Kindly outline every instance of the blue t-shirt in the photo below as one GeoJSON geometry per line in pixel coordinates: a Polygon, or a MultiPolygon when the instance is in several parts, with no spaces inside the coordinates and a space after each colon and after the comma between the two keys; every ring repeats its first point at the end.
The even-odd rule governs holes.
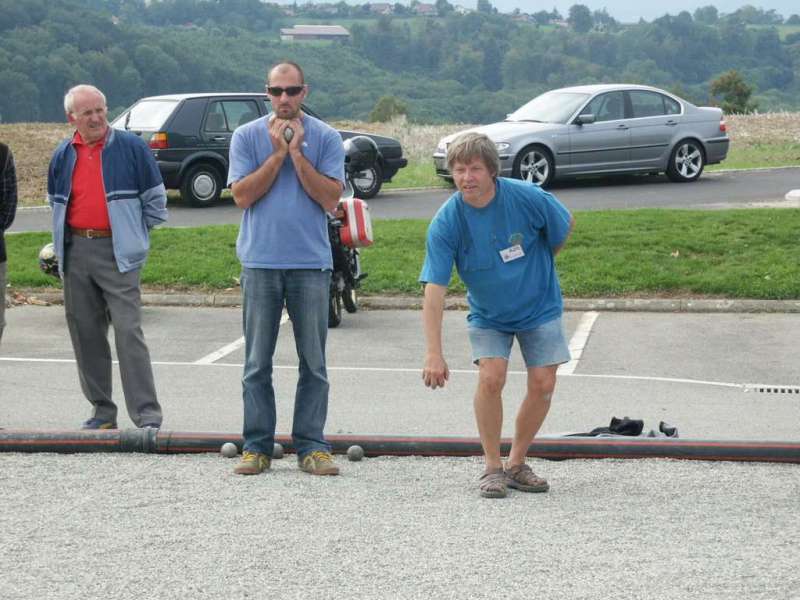
{"type": "MultiPolygon", "coordinates": [[[[268,193],[244,211],[237,243],[237,255],[243,266],[250,268],[283,269],[332,269],[332,261],[325,210],[307,195],[298,178],[291,160],[288,155],[268,193]]],[[[273,151],[267,128],[269,117],[263,117],[236,128],[231,140],[228,185],[240,180],[258,169],[273,151]]],[[[319,173],[344,183],[344,153],[342,140],[338,132],[323,122],[303,113],[304,140],[302,150],[303,154],[319,173]]]]}
{"type": "Polygon", "coordinates": [[[421,282],[448,286],[454,264],[467,289],[470,309],[468,320],[471,326],[509,332],[529,330],[560,316],[563,309],[563,302],[552,250],[563,244],[568,236],[571,218],[570,213],[555,197],[533,184],[513,179],[497,178],[496,195],[484,208],[475,208],[464,202],[460,192],[453,194],[437,212],[428,228],[426,256],[420,277],[421,282]],[[516,245],[520,245],[525,255],[504,263],[500,251],[516,245]]]}

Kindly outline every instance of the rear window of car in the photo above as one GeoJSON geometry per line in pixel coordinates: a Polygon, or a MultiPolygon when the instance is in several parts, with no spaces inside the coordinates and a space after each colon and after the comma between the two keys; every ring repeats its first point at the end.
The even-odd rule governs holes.
{"type": "Polygon", "coordinates": [[[255,100],[225,100],[221,101],[215,101],[210,104],[204,127],[204,130],[210,132],[232,132],[238,127],[247,123],[259,117],[258,109],[255,100]]]}
{"type": "Polygon", "coordinates": [[[654,92],[642,91],[632,91],[629,92],[634,118],[668,115],[673,114],[680,114],[680,104],[668,97],[654,92]]]}
{"type": "Polygon", "coordinates": [[[137,103],[128,113],[122,115],[114,122],[114,126],[121,129],[124,128],[131,130],[156,130],[161,129],[167,119],[172,113],[179,102],[178,100],[148,100],[137,103]]]}
{"type": "Polygon", "coordinates": [[[185,136],[197,136],[200,128],[200,124],[207,102],[207,98],[187,98],[176,112],[169,125],[169,132],[185,136]]]}

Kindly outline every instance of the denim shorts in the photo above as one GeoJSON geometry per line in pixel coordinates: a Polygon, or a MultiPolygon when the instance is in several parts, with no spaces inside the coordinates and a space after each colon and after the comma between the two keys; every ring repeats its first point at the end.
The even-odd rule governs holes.
{"type": "Polygon", "coordinates": [[[547,366],[560,364],[570,361],[570,355],[568,346],[565,340],[561,318],[556,318],[533,329],[515,332],[504,332],[491,329],[472,327],[468,328],[472,351],[473,362],[477,364],[481,358],[500,358],[509,359],[513,342],[516,336],[519,345],[527,368],[547,366]]]}

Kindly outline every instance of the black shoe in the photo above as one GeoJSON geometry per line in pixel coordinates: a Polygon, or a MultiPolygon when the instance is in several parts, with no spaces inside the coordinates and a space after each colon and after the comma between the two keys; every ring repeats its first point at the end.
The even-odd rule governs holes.
{"type": "Polygon", "coordinates": [[[659,430],[667,436],[667,437],[678,438],[678,432],[677,427],[673,427],[662,421],[661,421],[659,426],[659,430]]]}
{"type": "Polygon", "coordinates": [[[145,423],[139,427],[143,429],[147,428],[154,429],[159,429],[161,428],[161,424],[151,423],[145,423]]]}
{"type": "Polygon", "coordinates": [[[91,430],[108,429],[117,429],[118,427],[116,422],[106,420],[94,417],[87,420],[82,424],[81,429],[91,430]]]}
{"type": "Polygon", "coordinates": [[[638,436],[641,434],[644,426],[643,420],[631,419],[627,416],[620,419],[612,417],[609,428],[611,432],[619,435],[638,436]]]}

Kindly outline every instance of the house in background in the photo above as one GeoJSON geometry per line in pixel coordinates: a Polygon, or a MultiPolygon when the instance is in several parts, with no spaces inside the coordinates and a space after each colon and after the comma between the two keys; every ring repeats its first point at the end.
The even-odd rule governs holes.
{"type": "Polygon", "coordinates": [[[390,15],[394,14],[394,8],[393,4],[387,3],[372,3],[369,5],[371,14],[390,15]]]}
{"type": "Polygon", "coordinates": [[[280,28],[280,35],[282,41],[326,40],[344,40],[349,39],[350,35],[349,31],[343,27],[338,25],[296,25],[291,28],[280,28]]]}
{"type": "Polygon", "coordinates": [[[417,15],[423,16],[427,16],[431,17],[438,16],[438,11],[434,4],[422,3],[418,3],[414,9],[417,15]]]}

